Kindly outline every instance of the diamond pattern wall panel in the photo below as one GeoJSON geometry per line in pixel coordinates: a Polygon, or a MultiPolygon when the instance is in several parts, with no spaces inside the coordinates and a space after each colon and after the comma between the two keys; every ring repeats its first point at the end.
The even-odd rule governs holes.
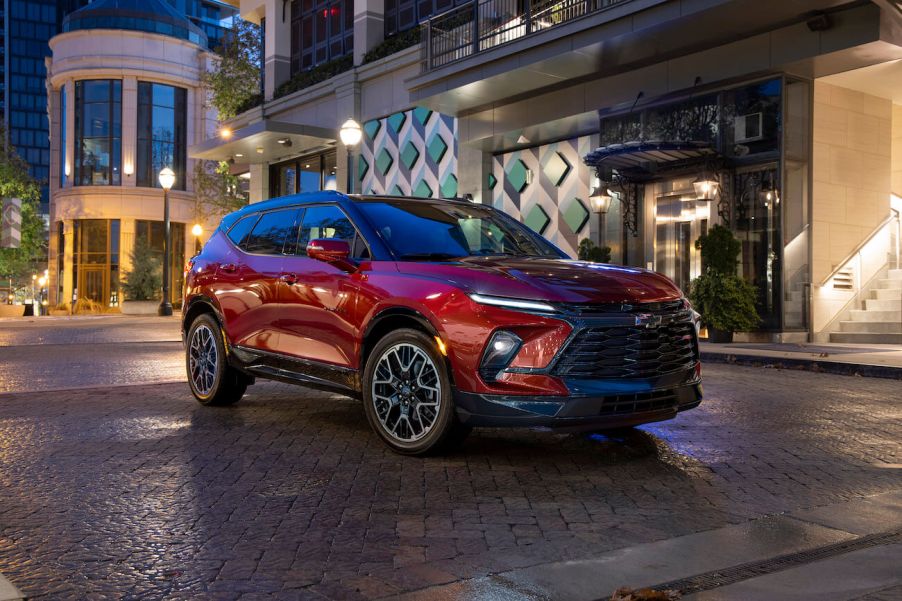
{"type": "MultiPolygon", "coordinates": [[[[582,157],[597,146],[595,136],[584,136],[555,143],[494,156],[493,171],[489,181],[496,180],[498,185],[491,186],[494,206],[521,220],[537,231],[542,231],[543,235],[572,257],[576,258],[579,241],[590,235],[589,189],[593,172],[583,164],[582,157]],[[527,184],[527,171],[532,173],[532,182],[527,184]]],[[[613,206],[608,215],[608,221],[620,219],[613,206]]],[[[613,246],[612,241],[608,238],[608,244],[613,246]]]]}
{"type": "Polygon", "coordinates": [[[361,183],[360,189],[365,193],[382,194],[410,194],[420,196],[455,196],[458,190],[457,167],[457,119],[420,107],[365,122],[364,127],[366,135],[361,146],[361,158],[370,168],[358,172],[361,183]]]}

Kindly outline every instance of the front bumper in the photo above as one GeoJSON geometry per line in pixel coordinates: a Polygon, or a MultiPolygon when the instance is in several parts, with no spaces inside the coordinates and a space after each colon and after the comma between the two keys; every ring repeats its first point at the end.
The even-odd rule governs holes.
{"type": "Polygon", "coordinates": [[[458,417],[461,422],[474,426],[541,427],[565,431],[585,431],[624,427],[671,419],[681,412],[698,406],[702,400],[703,392],[700,380],[689,381],[685,377],[655,381],[622,381],[595,382],[581,388],[586,393],[560,397],[492,395],[454,391],[458,417]]]}

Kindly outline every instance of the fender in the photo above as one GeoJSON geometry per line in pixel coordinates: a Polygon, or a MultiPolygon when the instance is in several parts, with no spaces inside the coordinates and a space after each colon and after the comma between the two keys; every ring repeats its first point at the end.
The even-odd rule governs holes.
{"type": "Polygon", "coordinates": [[[215,300],[205,295],[196,295],[188,302],[187,306],[183,308],[182,327],[182,337],[184,342],[192,321],[197,314],[204,311],[196,311],[202,305],[208,307],[214,315],[219,324],[225,339],[224,328],[224,320],[217,304],[215,300]]]}

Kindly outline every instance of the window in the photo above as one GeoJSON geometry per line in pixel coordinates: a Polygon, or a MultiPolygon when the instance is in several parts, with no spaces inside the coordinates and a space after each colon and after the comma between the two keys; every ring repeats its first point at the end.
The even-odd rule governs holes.
{"type": "Polygon", "coordinates": [[[311,155],[294,159],[271,167],[270,174],[270,189],[272,198],[280,197],[299,193],[312,192],[323,190],[335,190],[337,185],[336,174],[336,155],[334,151],[323,154],[311,155]]]}
{"type": "Polygon", "coordinates": [[[408,30],[418,26],[421,21],[433,15],[441,13],[459,5],[466,4],[465,0],[385,0],[385,38],[408,30]]]}
{"type": "Polygon", "coordinates": [[[138,186],[147,187],[159,187],[158,174],[165,167],[171,168],[176,174],[176,181],[172,189],[185,190],[186,178],[186,134],[187,128],[186,89],[148,82],[138,82],[138,133],[136,173],[138,186]]]}
{"type": "Polygon", "coordinates": [[[237,246],[240,246],[244,239],[251,230],[260,216],[255,214],[242,219],[229,230],[228,235],[229,239],[237,246]]]}
{"type": "Polygon", "coordinates": [[[347,241],[352,250],[352,256],[356,258],[368,258],[370,254],[363,239],[358,235],[356,229],[341,209],[335,206],[315,206],[306,209],[299,231],[296,254],[306,255],[306,248],[310,241],[318,239],[339,239],[347,241]]]}
{"type": "Polygon", "coordinates": [[[353,53],[353,27],[354,11],[353,0],[293,0],[291,4],[291,71],[292,75],[328,61],[353,53]]]}
{"type": "Polygon", "coordinates": [[[288,209],[264,213],[256,224],[251,233],[243,243],[242,248],[249,253],[276,255],[282,254],[284,244],[289,233],[295,229],[297,209],[288,209]]]}
{"type": "Polygon", "coordinates": [[[75,150],[76,154],[75,177],[76,185],[121,185],[121,80],[90,80],[76,82],[76,131],[75,150]]]}
{"type": "Polygon", "coordinates": [[[62,86],[60,90],[60,161],[59,166],[60,188],[65,187],[66,183],[66,163],[67,159],[66,154],[66,128],[67,124],[66,119],[66,87],[62,86]]]}
{"type": "MultiPolygon", "coordinates": [[[[184,280],[184,272],[186,245],[186,224],[172,222],[170,232],[172,247],[170,258],[170,286],[174,304],[180,306],[184,280]]],[[[160,266],[163,262],[163,254],[165,231],[165,223],[161,221],[135,220],[135,241],[142,241],[148,245],[152,252],[158,259],[160,266]]]]}

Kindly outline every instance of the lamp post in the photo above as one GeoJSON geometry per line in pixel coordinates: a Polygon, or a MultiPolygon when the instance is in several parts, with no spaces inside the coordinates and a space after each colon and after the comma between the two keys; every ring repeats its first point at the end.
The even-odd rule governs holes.
{"type": "Polygon", "coordinates": [[[343,145],[347,148],[347,182],[346,193],[351,194],[354,190],[352,152],[354,147],[359,143],[362,137],[362,127],[353,119],[349,119],[340,127],[339,135],[343,145]]]}
{"type": "Polygon", "coordinates": [[[610,207],[613,199],[611,193],[603,182],[601,185],[593,189],[590,194],[590,200],[593,209],[599,216],[599,246],[604,247],[605,239],[606,214],[610,207]]]}
{"type": "Polygon", "coordinates": [[[172,169],[166,167],[159,172],[159,182],[164,192],[164,237],[163,270],[162,299],[158,309],[158,315],[163,316],[171,316],[173,312],[171,300],[170,281],[170,274],[171,232],[169,192],[174,184],[176,176],[172,169]]]}
{"type": "Polygon", "coordinates": [[[192,234],[195,238],[195,253],[199,253],[201,251],[200,238],[203,233],[203,226],[199,223],[195,223],[192,228],[192,234]]]}

